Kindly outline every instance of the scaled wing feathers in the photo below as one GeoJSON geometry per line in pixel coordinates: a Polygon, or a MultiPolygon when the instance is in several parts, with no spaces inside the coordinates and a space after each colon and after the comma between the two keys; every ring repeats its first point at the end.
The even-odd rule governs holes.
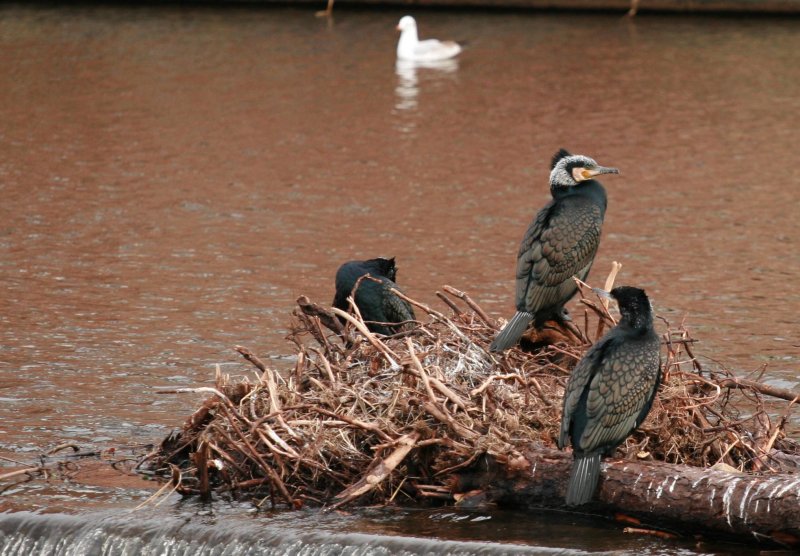
{"type": "Polygon", "coordinates": [[[569,279],[574,275],[583,280],[588,273],[599,244],[602,220],[600,207],[576,196],[573,200],[564,200],[555,208],[552,203],[543,209],[529,228],[520,248],[517,270],[517,286],[516,297],[518,310],[536,311],[542,308],[555,305],[576,291],[577,285],[569,279]]]}

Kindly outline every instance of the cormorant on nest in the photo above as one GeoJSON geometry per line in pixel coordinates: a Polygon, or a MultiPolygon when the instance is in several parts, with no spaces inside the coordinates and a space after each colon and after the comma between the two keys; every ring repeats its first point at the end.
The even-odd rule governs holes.
{"type": "Polygon", "coordinates": [[[599,289],[595,292],[609,295],[617,301],[621,315],[620,322],[591,348],[572,371],[564,396],[559,448],[564,448],[569,437],[573,447],[574,461],[570,476],[566,498],[567,505],[579,505],[590,501],[596,489],[599,476],[601,455],[612,455],[615,448],[644,421],[650,409],[660,382],[660,340],[653,326],[652,308],[645,292],[639,288],[623,286],[614,288],[609,294],[599,289]]]}
{"type": "Polygon", "coordinates": [[[551,167],[550,189],[553,199],[541,209],[529,227],[521,243],[517,259],[516,284],[516,313],[496,336],[490,347],[491,351],[500,352],[516,344],[531,322],[538,328],[548,320],[562,322],[569,319],[565,312],[564,306],[578,290],[573,275],[584,281],[590,270],[598,247],[607,201],[605,189],[594,177],[603,174],[619,174],[618,169],[600,166],[591,158],[581,155],[573,155],[561,148],[554,156],[551,167]]]}
{"type": "Polygon", "coordinates": [[[390,324],[416,320],[412,305],[391,292],[392,288],[401,290],[395,282],[397,269],[394,258],[376,258],[363,261],[351,261],[341,265],[336,274],[336,291],[333,306],[344,311],[350,310],[347,298],[352,294],[363,319],[370,331],[385,335],[391,335],[399,331],[402,327],[398,325],[393,326],[390,324]],[[355,292],[352,290],[361,279],[355,292]]]}

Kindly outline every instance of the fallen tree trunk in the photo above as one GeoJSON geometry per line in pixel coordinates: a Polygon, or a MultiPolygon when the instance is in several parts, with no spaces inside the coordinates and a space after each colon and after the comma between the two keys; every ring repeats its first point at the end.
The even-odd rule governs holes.
{"type": "MultiPolygon", "coordinates": [[[[603,461],[599,488],[592,503],[578,507],[574,511],[607,514],[623,514],[648,527],[714,536],[732,536],[749,537],[759,541],[771,540],[783,545],[800,546],[800,475],[788,474],[752,475],[651,461],[629,461],[610,459],[603,461]]],[[[542,448],[525,452],[522,457],[501,465],[479,466],[482,470],[463,473],[457,476],[454,488],[459,504],[469,505],[471,500],[489,501],[504,505],[529,509],[542,508],[562,508],[572,462],[572,454],[551,449],[542,448]]]]}

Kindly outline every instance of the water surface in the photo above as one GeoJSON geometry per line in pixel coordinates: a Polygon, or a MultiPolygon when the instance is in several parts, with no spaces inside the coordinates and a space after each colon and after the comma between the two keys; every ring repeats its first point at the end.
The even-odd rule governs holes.
{"type": "Polygon", "coordinates": [[[236,375],[251,372],[230,347],[245,344],[279,369],[291,366],[292,348],[284,339],[297,295],[329,303],[337,265],[354,258],[397,256],[400,283],[415,298],[436,306],[434,291],[446,283],[467,291],[493,316],[511,316],[516,249],[532,216],[548,199],[549,158],[561,146],[622,170],[604,181],[610,197],[603,238],[590,280],[600,286],[614,259],[624,264],[618,282],[646,287],[659,314],[674,324],[684,322],[701,341],[695,351],[744,374],[766,366],[765,381],[798,388],[800,290],[793,285],[800,272],[797,144],[800,107],[800,23],[797,19],[603,15],[442,11],[417,13],[421,35],[468,41],[460,59],[438,68],[395,66],[395,25],[403,11],[338,10],[332,21],[314,18],[311,9],[224,9],[95,7],[38,9],[9,5],[0,8],[0,342],[0,453],[24,458],[68,439],[91,446],[157,442],[195,408],[199,397],[156,395],[153,387],[203,385],[212,381],[215,364],[236,375]]]}

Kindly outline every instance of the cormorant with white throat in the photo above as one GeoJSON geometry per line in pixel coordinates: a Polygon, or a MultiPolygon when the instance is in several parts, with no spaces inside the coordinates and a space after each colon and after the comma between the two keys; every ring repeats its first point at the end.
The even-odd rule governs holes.
{"type": "Polygon", "coordinates": [[[573,275],[584,281],[589,272],[598,248],[607,202],[605,189],[594,177],[604,174],[619,174],[619,169],[600,166],[591,158],[581,155],[573,155],[561,148],[553,157],[550,176],[551,201],[541,209],[529,227],[521,243],[517,259],[516,282],[516,313],[496,336],[490,347],[491,351],[500,352],[515,345],[531,322],[538,328],[548,320],[562,321],[567,319],[564,306],[578,290],[573,275]]]}

